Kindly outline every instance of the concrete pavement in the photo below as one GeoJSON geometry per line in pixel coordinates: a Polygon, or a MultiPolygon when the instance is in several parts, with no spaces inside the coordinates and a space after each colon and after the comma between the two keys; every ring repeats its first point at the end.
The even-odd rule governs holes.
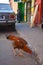
{"type": "Polygon", "coordinates": [[[28,24],[27,23],[23,24],[25,23],[18,23],[20,24],[16,24],[16,28],[17,32],[5,32],[1,33],[0,31],[0,65],[39,65],[37,64],[36,64],[35,60],[29,55],[28,54],[24,52],[24,57],[14,56],[13,52],[12,49],[13,51],[12,42],[6,39],[6,35],[12,34],[15,35],[22,37],[26,40],[27,40],[27,42],[31,44],[34,49],[35,47],[35,49],[42,61],[43,63],[43,32],[40,28],[36,27],[34,28],[30,28],[28,24]]]}

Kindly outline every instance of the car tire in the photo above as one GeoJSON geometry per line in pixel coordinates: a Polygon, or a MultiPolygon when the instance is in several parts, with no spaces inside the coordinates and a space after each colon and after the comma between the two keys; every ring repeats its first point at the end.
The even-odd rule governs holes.
{"type": "Polygon", "coordinates": [[[43,29],[43,24],[41,24],[41,28],[43,29]]]}
{"type": "Polygon", "coordinates": [[[11,26],[12,30],[15,31],[16,31],[15,24],[14,22],[11,26]]]}

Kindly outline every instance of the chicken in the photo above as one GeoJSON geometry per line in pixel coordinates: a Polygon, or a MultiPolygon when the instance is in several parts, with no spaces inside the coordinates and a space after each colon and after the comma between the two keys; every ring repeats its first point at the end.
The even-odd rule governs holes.
{"type": "MultiPolygon", "coordinates": [[[[11,35],[10,35],[6,37],[8,38],[7,39],[14,41],[14,43],[12,43],[13,47],[13,49],[16,49],[16,47],[19,51],[21,49],[26,52],[29,53],[29,54],[34,56],[36,61],[37,61],[38,65],[43,65],[41,64],[40,63],[39,58],[37,54],[38,53],[34,53],[36,52],[32,50],[28,45],[27,41],[20,37],[15,36],[11,35]]],[[[22,55],[22,54],[21,53],[21,55],[22,55]]]]}
{"type": "Polygon", "coordinates": [[[13,48],[16,49],[16,48],[21,49],[26,52],[30,54],[32,54],[32,51],[29,47],[28,49],[27,43],[28,45],[27,40],[26,42],[23,38],[11,35],[10,35],[6,37],[8,38],[7,39],[14,41],[15,42],[11,44],[13,44],[13,48]]]}

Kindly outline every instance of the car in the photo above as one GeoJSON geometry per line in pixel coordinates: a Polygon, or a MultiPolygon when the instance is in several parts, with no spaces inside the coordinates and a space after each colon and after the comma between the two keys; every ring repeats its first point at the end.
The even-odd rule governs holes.
{"type": "Polygon", "coordinates": [[[11,27],[9,28],[15,29],[16,17],[16,16],[10,5],[11,4],[5,3],[0,3],[0,26],[5,26],[3,27],[7,26],[11,27]]]}

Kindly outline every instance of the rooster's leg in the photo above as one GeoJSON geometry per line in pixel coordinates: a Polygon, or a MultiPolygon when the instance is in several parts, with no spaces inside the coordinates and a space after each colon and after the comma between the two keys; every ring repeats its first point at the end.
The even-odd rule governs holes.
{"type": "Polygon", "coordinates": [[[17,50],[18,50],[15,44],[14,45],[14,41],[12,45],[13,47],[13,52],[14,56],[17,56],[17,50]]]}
{"type": "Polygon", "coordinates": [[[18,54],[20,56],[24,56],[21,49],[19,49],[18,54]]]}
{"type": "Polygon", "coordinates": [[[20,55],[18,56],[24,56],[21,50],[22,49],[19,49],[15,48],[17,49],[13,49],[14,56],[20,55]]]}
{"type": "Polygon", "coordinates": [[[13,49],[14,56],[17,56],[18,52],[17,54],[18,50],[17,48],[15,49],[13,49]]]}

